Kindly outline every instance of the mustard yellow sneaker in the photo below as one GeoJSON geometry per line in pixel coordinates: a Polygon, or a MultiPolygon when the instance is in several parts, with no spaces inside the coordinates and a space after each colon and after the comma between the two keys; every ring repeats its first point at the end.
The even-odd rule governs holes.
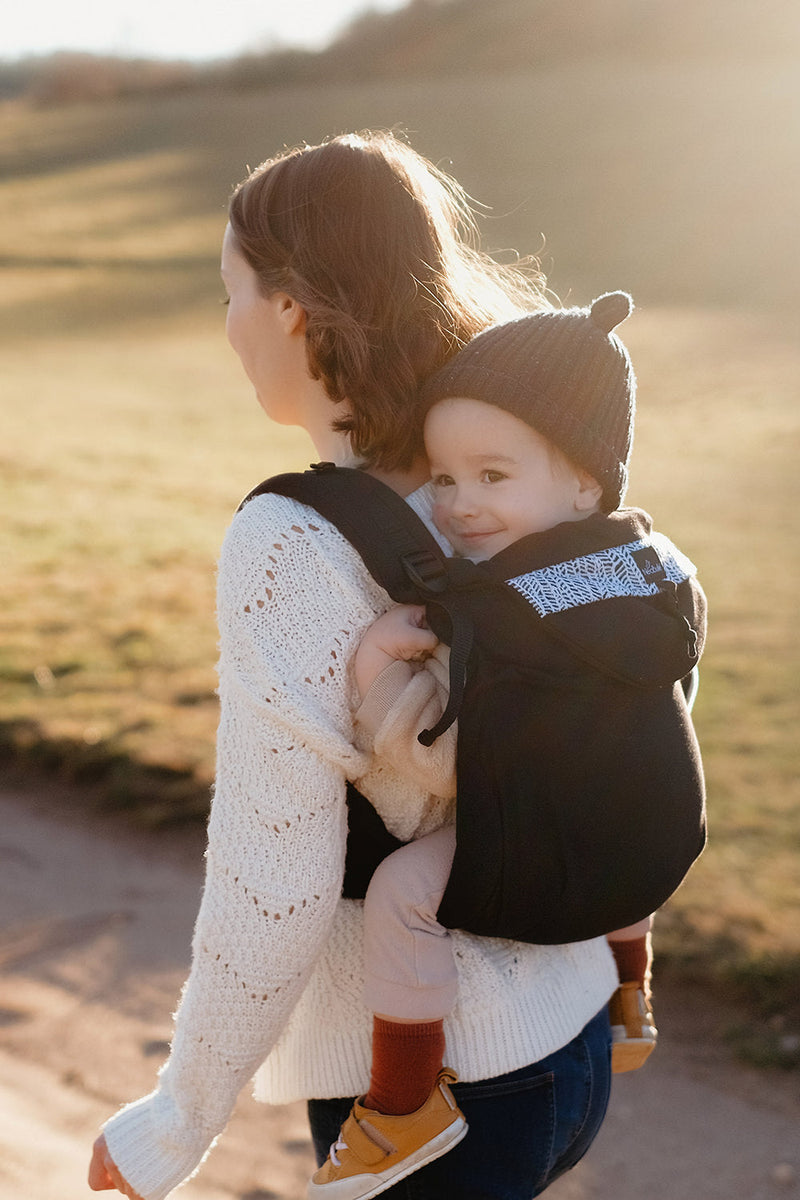
{"type": "Polygon", "coordinates": [[[642,990],[636,981],[622,983],[612,997],[609,1006],[612,1040],[612,1073],[620,1073],[635,1070],[641,1067],[657,1045],[657,1033],[652,1012],[642,990]]]}
{"type": "Polygon", "coordinates": [[[383,1192],[408,1175],[443,1155],[459,1142],[467,1132],[467,1124],[448,1086],[458,1080],[456,1074],[446,1067],[440,1073],[428,1099],[419,1109],[409,1115],[391,1116],[367,1109],[357,1100],[326,1161],[309,1182],[307,1194],[309,1200],[366,1200],[383,1192]]]}

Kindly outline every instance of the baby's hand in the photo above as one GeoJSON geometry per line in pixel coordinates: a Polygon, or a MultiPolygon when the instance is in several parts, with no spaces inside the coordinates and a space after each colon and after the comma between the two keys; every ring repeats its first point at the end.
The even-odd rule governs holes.
{"type": "Polygon", "coordinates": [[[388,611],[375,621],[365,633],[361,645],[370,642],[393,659],[409,660],[423,657],[434,650],[439,641],[427,625],[425,610],[423,606],[399,605],[388,611]]]}
{"type": "Polygon", "coordinates": [[[362,698],[379,674],[394,661],[420,659],[430,654],[438,644],[438,640],[425,623],[425,609],[421,606],[400,605],[389,610],[369,627],[363,637],[355,658],[356,681],[362,698]]]}

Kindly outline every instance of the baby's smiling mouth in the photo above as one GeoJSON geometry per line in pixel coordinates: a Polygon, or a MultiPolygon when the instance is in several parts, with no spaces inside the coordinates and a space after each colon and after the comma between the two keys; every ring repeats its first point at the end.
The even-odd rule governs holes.
{"type": "Polygon", "coordinates": [[[488,530],[461,530],[454,534],[462,540],[478,540],[494,536],[503,531],[498,529],[492,529],[488,530]]]}

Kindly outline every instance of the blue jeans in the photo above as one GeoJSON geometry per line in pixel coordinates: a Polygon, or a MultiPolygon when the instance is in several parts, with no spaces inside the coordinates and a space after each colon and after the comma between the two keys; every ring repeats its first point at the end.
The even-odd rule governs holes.
{"type": "MultiPolygon", "coordinates": [[[[611,1084],[609,1020],[605,1006],[570,1044],[537,1063],[485,1081],[455,1084],[452,1090],[470,1126],[466,1137],[444,1156],[390,1188],[383,1195],[405,1200],[532,1200],[583,1157],[600,1128],[607,1109],[611,1084]]],[[[352,1107],[351,1098],[308,1102],[309,1120],[318,1163],[322,1165],[352,1107]]]]}

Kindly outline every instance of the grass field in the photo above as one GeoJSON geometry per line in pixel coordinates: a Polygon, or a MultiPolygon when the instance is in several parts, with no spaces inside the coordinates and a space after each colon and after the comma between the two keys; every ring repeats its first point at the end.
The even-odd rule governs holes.
{"type": "MultiPolygon", "coordinates": [[[[43,769],[94,786],[107,802],[135,805],[139,818],[155,822],[203,809],[212,772],[215,701],[214,560],[227,521],[242,494],[265,474],[306,463],[312,451],[300,434],[270,426],[257,410],[224,338],[216,260],[229,189],[247,167],[281,146],[345,128],[405,123],[415,145],[438,160],[447,156],[471,192],[496,208],[485,229],[489,244],[536,250],[541,229],[556,260],[555,287],[583,302],[609,287],[630,286],[640,307],[625,329],[641,385],[630,502],[645,506],[699,565],[710,600],[711,631],[696,716],[707,768],[711,835],[708,851],[660,920],[660,951],[699,975],[749,982],[774,1018],[778,1059],[800,1061],[788,1027],[800,986],[800,779],[797,621],[798,397],[800,355],[792,300],[800,274],[788,241],[799,124],[755,136],[761,113],[721,70],[715,81],[699,70],[682,78],[576,77],[486,80],[480,117],[468,129],[458,117],[470,90],[465,82],[175,98],[43,111],[0,109],[0,343],[3,389],[0,459],[4,494],[0,737],[9,769],[43,769]],[[705,157],[700,153],[697,112],[705,113],[705,157]]],[[[766,69],[758,94],[764,105],[778,92],[796,103],[798,85],[766,69]]]]}

